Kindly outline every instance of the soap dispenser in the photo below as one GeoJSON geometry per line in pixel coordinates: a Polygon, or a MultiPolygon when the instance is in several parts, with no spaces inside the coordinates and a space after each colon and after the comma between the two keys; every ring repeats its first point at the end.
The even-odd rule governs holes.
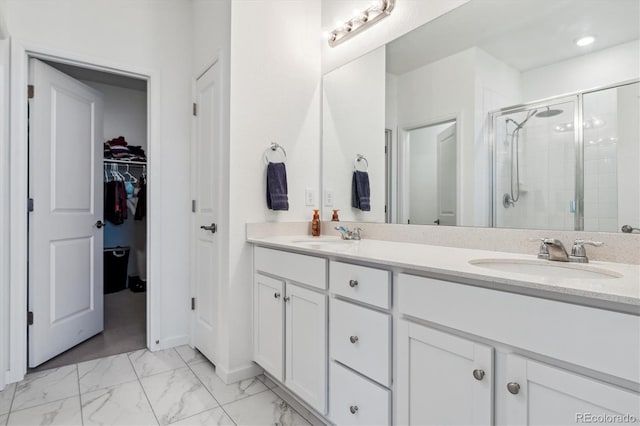
{"type": "Polygon", "coordinates": [[[319,211],[318,209],[314,209],[313,220],[312,218],[311,225],[311,235],[314,236],[320,236],[321,226],[320,218],[319,215],[319,211]]]}

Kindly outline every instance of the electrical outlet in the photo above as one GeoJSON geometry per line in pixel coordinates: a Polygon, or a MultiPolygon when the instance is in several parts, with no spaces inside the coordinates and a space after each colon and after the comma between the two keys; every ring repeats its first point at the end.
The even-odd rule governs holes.
{"type": "Polygon", "coordinates": [[[327,207],[332,207],[333,205],[333,203],[334,193],[332,189],[326,189],[324,193],[324,205],[327,207]]]}
{"type": "Polygon", "coordinates": [[[305,191],[305,205],[308,206],[314,206],[315,204],[315,191],[311,188],[306,188],[305,191]]]}

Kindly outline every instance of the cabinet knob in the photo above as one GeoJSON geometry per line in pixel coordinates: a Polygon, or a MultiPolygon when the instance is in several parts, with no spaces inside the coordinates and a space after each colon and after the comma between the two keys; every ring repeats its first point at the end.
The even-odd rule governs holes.
{"type": "Polygon", "coordinates": [[[354,405],[352,405],[352,407],[351,405],[349,409],[351,413],[351,414],[355,414],[357,413],[359,409],[358,406],[354,405]]]}
{"type": "Polygon", "coordinates": [[[350,280],[349,282],[349,286],[352,288],[356,288],[354,287],[358,286],[358,281],[356,280],[350,280]]]}
{"type": "Polygon", "coordinates": [[[354,344],[359,340],[358,336],[350,336],[350,338],[349,339],[352,344],[354,344]]]}
{"type": "Polygon", "coordinates": [[[473,376],[476,380],[480,381],[484,379],[485,374],[484,370],[479,369],[475,369],[474,371],[473,369],[473,376]]]}
{"type": "Polygon", "coordinates": [[[277,292],[275,293],[274,294],[274,298],[276,299],[280,298],[281,294],[277,292]]]}
{"type": "Polygon", "coordinates": [[[288,302],[290,299],[290,297],[286,296],[288,297],[284,297],[283,300],[284,302],[288,302]]]}
{"type": "Polygon", "coordinates": [[[507,384],[507,388],[510,393],[516,395],[514,394],[518,394],[520,389],[520,385],[518,383],[514,382],[510,382],[507,384]]]}

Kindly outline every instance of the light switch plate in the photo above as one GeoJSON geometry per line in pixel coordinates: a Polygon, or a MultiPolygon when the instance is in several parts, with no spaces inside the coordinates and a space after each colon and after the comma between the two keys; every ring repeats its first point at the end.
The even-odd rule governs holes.
{"type": "Polygon", "coordinates": [[[334,196],[334,193],[332,189],[326,189],[324,192],[324,205],[327,207],[332,207],[334,202],[333,200],[334,196]]]}
{"type": "Polygon", "coordinates": [[[305,191],[305,205],[308,206],[314,206],[315,204],[315,191],[311,188],[306,188],[305,191]]]}

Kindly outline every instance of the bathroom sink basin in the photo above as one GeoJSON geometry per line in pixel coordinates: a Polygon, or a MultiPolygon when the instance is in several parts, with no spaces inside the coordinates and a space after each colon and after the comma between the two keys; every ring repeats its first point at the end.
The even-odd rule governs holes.
{"type": "Polygon", "coordinates": [[[294,243],[303,245],[311,248],[318,249],[333,249],[346,248],[355,243],[357,241],[351,240],[343,240],[339,238],[324,237],[311,237],[309,238],[299,239],[291,241],[294,243]]]}
{"type": "Polygon", "coordinates": [[[616,272],[592,266],[581,264],[541,260],[515,259],[475,259],[468,262],[472,265],[497,271],[537,276],[543,278],[570,279],[610,279],[623,277],[622,275],[616,272]]]}

